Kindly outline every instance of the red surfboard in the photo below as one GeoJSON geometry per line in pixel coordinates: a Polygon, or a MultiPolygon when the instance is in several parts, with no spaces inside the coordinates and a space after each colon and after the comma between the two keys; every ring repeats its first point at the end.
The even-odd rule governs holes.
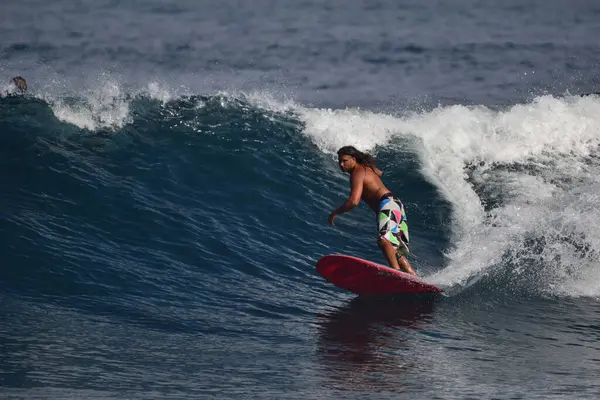
{"type": "Polygon", "coordinates": [[[434,293],[439,293],[443,291],[415,276],[372,262],[355,257],[343,255],[328,255],[323,257],[317,262],[316,269],[327,280],[337,286],[360,295],[376,295],[434,293]]]}

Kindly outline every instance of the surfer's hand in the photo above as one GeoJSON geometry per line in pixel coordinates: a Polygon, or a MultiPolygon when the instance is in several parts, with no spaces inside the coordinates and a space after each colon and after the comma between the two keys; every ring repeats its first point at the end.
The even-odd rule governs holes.
{"type": "Polygon", "coordinates": [[[334,221],[336,217],[336,213],[334,210],[329,216],[328,220],[330,225],[333,225],[334,223],[334,221]]]}

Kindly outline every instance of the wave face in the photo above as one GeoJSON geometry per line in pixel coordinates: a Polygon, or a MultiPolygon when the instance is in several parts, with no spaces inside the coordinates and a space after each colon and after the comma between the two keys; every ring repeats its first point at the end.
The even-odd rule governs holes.
{"type": "Polygon", "coordinates": [[[159,91],[122,95],[118,87],[112,85],[84,98],[34,99],[3,98],[5,117],[2,157],[9,167],[5,169],[7,227],[22,232],[8,237],[17,266],[27,253],[34,270],[54,270],[57,261],[80,265],[83,260],[105,272],[117,266],[138,265],[127,270],[145,269],[140,259],[194,270],[201,259],[208,269],[244,268],[238,263],[247,258],[265,261],[266,256],[290,255],[281,266],[313,261],[326,251],[346,251],[365,256],[381,256],[373,248],[371,214],[364,206],[341,218],[340,230],[327,227],[326,215],[348,195],[347,181],[337,169],[335,151],[348,143],[374,153],[385,172],[386,183],[407,202],[415,263],[439,285],[463,285],[474,277],[500,273],[507,282],[522,274],[532,274],[537,291],[556,294],[597,295],[599,287],[583,283],[594,281],[597,240],[594,227],[598,134],[596,128],[600,104],[597,97],[537,97],[533,102],[496,110],[485,107],[446,106],[397,116],[355,109],[335,110],[309,108],[262,93],[172,97],[159,91]]]}
{"type": "Polygon", "coordinates": [[[0,398],[322,399],[479,398],[595,399],[600,391],[599,257],[600,96],[597,53],[600,9],[595,2],[486,2],[467,0],[448,2],[391,1],[209,2],[28,0],[2,2],[0,58],[0,398]],[[326,282],[314,269],[320,256],[338,252],[385,263],[376,243],[373,213],[363,204],[327,225],[328,214],[349,196],[349,181],[338,169],[336,151],[347,144],[374,154],[387,186],[403,200],[409,219],[411,262],[423,278],[445,289],[444,297],[359,298],[326,282]],[[28,91],[21,97],[9,83],[12,76],[27,78],[28,91]]]}
{"type": "MultiPolygon", "coordinates": [[[[492,299],[524,298],[535,299],[596,297],[600,294],[598,260],[598,160],[600,100],[596,96],[559,98],[547,96],[506,108],[449,106],[399,115],[352,109],[336,110],[311,108],[264,93],[172,96],[159,89],[131,95],[110,84],[100,92],[77,97],[5,97],[0,99],[2,179],[2,234],[4,265],[0,273],[0,286],[8,303],[3,312],[16,318],[14,326],[4,334],[7,340],[29,327],[17,310],[27,310],[21,315],[59,314],[58,320],[73,313],[91,324],[114,324],[163,335],[202,335],[210,345],[242,335],[269,336],[269,324],[310,319],[315,306],[325,311],[326,327],[341,316],[330,316],[327,304],[339,292],[314,273],[316,259],[328,253],[343,253],[384,262],[375,242],[372,212],[364,205],[340,217],[334,228],[327,225],[328,212],[345,200],[349,190],[347,179],[337,168],[335,150],[349,143],[375,155],[387,183],[404,201],[410,221],[412,261],[426,279],[445,288],[449,296],[468,303],[482,296],[492,299]]],[[[352,306],[359,316],[364,306],[352,306]]]]}

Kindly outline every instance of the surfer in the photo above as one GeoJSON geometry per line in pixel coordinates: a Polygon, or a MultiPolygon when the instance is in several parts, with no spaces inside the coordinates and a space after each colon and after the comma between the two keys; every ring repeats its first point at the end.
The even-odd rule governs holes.
{"type": "Polygon", "coordinates": [[[336,216],[349,211],[358,205],[362,198],[376,214],[377,220],[378,238],[377,243],[392,268],[416,275],[406,257],[409,252],[408,245],[409,241],[408,228],[406,221],[406,216],[402,202],[384,185],[381,179],[382,171],[376,167],[373,157],[368,154],[361,152],[352,146],[344,146],[338,150],[338,162],[342,171],[350,174],[351,192],[349,197],[344,204],[334,210],[329,216],[329,224],[333,225],[336,216]]]}

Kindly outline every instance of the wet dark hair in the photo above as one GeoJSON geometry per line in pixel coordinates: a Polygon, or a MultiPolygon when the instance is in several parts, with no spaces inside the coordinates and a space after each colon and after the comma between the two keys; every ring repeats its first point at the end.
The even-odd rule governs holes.
{"type": "Polygon", "coordinates": [[[358,150],[352,146],[344,146],[339,149],[337,153],[339,158],[340,156],[347,155],[355,158],[358,163],[366,167],[368,167],[374,170],[375,166],[375,161],[373,157],[369,154],[358,150]]]}
{"type": "Polygon", "coordinates": [[[27,85],[26,81],[23,77],[19,76],[18,76],[11,78],[12,83],[14,84],[16,88],[20,93],[24,93],[27,89],[27,85]]]}

